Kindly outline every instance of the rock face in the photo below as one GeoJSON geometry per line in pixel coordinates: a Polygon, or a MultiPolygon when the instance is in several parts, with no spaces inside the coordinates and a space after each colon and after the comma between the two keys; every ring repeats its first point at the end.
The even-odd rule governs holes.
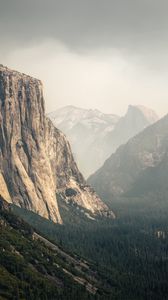
{"type": "Polygon", "coordinates": [[[161,191],[161,186],[164,185],[164,187],[168,186],[167,176],[168,168],[168,116],[165,116],[164,118],[147,128],[142,132],[133,138],[126,144],[120,147],[104,164],[98,171],[89,178],[88,182],[93,185],[98,194],[109,199],[111,199],[116,196],[131,192],[135,196],[141,193],[153,191],[157,189],[161,191]]]}
{"type": "MultiPolygon", "coordinates": [[[[4,211],[5,210],[9,211],[10,210],[10,206],[8,202],[7,203],[5,199],[4,201],[4,199],[1,195],[0,198],[0,211],[4,211]]],[[[1,223],[1,217],[0,219],[0,225],[1,223]]]]}
{"type": "Polygon", "coordinates": [[[158,120],[157,115],[150,109],[140,106],[132,106],[130,105],[125,116],[121,118],[112,114],[104,114],[97,110],[89,110],[71,106],[64,107],[56,111],[49,114],[48,115],[52,122],[68,136],[74,153],[83,174],[87,177],[101,167],[105,161],[120,145],[125,143],[132,137],[144,129],[158,120]]]}
{"type": "Polygon", "coordinates": [[[92,212],[96,214],[107,212],[108,208],[102,202],[90,187],[86,187],[86,183],[78,169],[71,152],[70,146],[63,133],[54,127],[51,121],[45,117],[44,102],[42,88],[42,83],[38,80],[17,72],[8,69],[1,65],[0,68],[0,185],[0,195],[6,200],[20,206],[33,211],[44,217],[59,223],[62,222],[57,203],[56,193],[62,192],[65,196],[65,200],[70,197],[66,193],[67,188],[71,188],[71,183],[73,180],[73,189],[77,189],[74,201],[80,199],[87,198],[84,200],[80,200],[80,205],[87,208],[89,207],[92,212]]]}

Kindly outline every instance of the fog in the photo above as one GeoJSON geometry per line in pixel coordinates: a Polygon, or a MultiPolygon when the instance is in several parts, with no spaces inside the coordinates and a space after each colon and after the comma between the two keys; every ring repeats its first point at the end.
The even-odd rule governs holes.
{"type": "Polygon", "coordinates": [[[168,29],[167,10],[168,6],[167,1],[134,1],[130,0],[108,1],[78,1],[74,0],[66,1],[31,1],[27,2],[18,0],[12,1],[0,1],[0,27],[1,39],[0,62],[10,67],[39,78],[43,80],[47,112],[55,110],[60,107],[70,104],[86,108],[97,108],[104,112],[115,113],[121,115],[125,112],[129,104],[139,104],[151,107],[162,116],[168,112],[168,91],[167,87],[168,69],[168,44],[167,39],[168,29]]]}

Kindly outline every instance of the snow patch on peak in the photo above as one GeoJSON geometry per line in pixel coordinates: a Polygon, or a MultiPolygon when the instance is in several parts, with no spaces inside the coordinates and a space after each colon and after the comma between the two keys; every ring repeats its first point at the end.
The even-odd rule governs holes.
{"type": "Polygon", "coordinates": [[[114,124],[118,122],[119,118],[118,116],[111,114],[105,114],[100,111],[96,109],[84,109],[70,105],[61,108],[55,111],[48,114],[49,118],[53,121],[55,125],[61,128],[64,132],[68,130],[70,130],[77,125],[82,124],[88,126],[93,129],[93,125],[95,128],[95,124],[105,124],[103,125],[114,123],[114,124]]]}

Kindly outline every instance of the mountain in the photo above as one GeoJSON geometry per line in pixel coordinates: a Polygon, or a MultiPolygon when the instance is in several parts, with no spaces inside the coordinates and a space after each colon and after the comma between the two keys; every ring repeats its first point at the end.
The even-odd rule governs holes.
{"type": "Polygon", "coordinates": [[[150,125],[154,123],[159,119],[158,117],[154,111],[143,106],[137,106],[129,105],[127,112],[119,121],[116,125],[114,130],[113,131],[108,133],[106,137],[106,143],[108,150],[109,153],[111,154],[116,151],[116,150],[120,145],[124,144],[131,138],[137,134],[150,125]],[[111,153],[109,152],[112,147],[113,151],[111,153]]]}
{"type": "Polygon", "coordinates": [[[49,299],[58,299],[62,300],[71,299],[99,299],[100,294],[102,299],[108,299],[107,294],[108,286],[105,282],[101,273],[96,271],[95,266],[84,260],[78,256],[68,253],[54,243],[51,242],[39,233],[19,217],[18,217],[12,212],[12,208],[7,204],[1,196],[0,199],[0,251],[1,255],[0,264],[0,299],[49,299]]]}
{"type": "Polygon", "coordinates": [[[111,114],[105,114],[97,110],[88,109],[84,109],[73,106],[67,106],[62,108],[61,108],[54,112],[48,114],[48,116],[56,126],[64,132],[68,137],[70,141],[74,155],[80,168],[85,176],[86,177],[95,171],[104,161],[104,155],[103,150],[100,146],[100,144],[108,132],[113,130],[115,126],[119,119],[119,117],[115,115],[111,114]]]}
{"type": "Polygon", "coordinates": [[[67,135],[70,141],[74,153],[81,170],[86,177],[96,171],[113,152],[122,144],[128,141],[132,137],[149,125],[157,121],[158,119],[157,115],[151,110],[141,106],[129,106],[128,110],[125,116],[121,118],[115,115],[109,114],[104,114],[97,110],[91,110],[83,109],[72,106],[67,106],[49,114],[48,115],[55,125],[67,135]]]}
{"type": "Polygon", "coordinates": [[[148,127],[138,135],[131,139],[124,145],[120,146],[116,153],[112,154],[111,156],[98,171],[89,178],[88,182],[93,185],[98,194],[109,199],[122,195],[130,195],[137,196],[151,193],[154,197],[156,193],[162,193],[167,189],[168,183],[167,179],[168,167],[168,114],[166,116],[154,124],[148,127]]]}
{"type": "Polygon", "coordinates": [[[111,214],[107,207],[96,194],[91,187],[87,185],[74,160],[69,143],[63,133],[55,127],[52,123],[45,115],[44,101],[41,81],[15,71],[9,69],[1,65],[0,68],[0,194],[6,200],[20,206],[33,211],[55,222],[62,223],[62,220],[58,206],[57,197],[61,196],[62,201],[69,203],[74,203],[78,206],[88,210],[91,214],[98,215],[104,215],[111,214]]]}

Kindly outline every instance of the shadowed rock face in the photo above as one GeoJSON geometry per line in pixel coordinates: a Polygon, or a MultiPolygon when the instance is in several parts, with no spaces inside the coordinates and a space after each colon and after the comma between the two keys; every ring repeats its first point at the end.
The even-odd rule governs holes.
{"type": "MultiPolygon", "coordinates": [[[[33,211],[58,223],[62,222],[57,203],[56,194],[61,190],[62,194],[66,188],[71,188],[71,182],[73,182],[73,188],[77,189],[76,201],[79,201],[82,195],[88,194],[88,188],[85,192],[85,182],[74,161],[69,144],[64,135],[57,129],[53,125],[45,116],[44,102],[41,81],[20,73],[8,69],[0,65],[0,194],[6,200],[15,204],[33,211]]],[[[91,209],[94,214],[109,210],[89,187],[89,206],[92,199],[91,209]]],[[[85,199],[85,203],[80,201],[80,205],[87,208],[87,199],[85,199]]]]}
{"type": "MultiPolygon", "coordinates": [[[[0,211],[4,211],[5,210],[9,211],[10,209],[10,204],[9,206],[8,201],[7,203],[5,199],[4,201],[4,199],[0,194],[0,211]]],[[[0,223],[1,225],[1,221],[0,219],[0,223]]]]}

